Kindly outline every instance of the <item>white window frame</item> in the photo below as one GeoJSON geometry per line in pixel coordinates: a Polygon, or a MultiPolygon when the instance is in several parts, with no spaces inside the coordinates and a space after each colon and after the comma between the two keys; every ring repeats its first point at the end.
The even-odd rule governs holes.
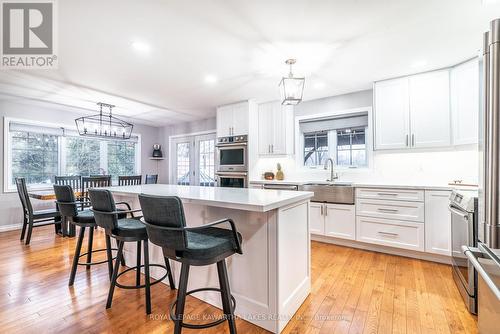
{"type": "MultiPolygon", "coordinates": [[[[367,113],[368,117],[368,125],[366,129],[365,136],[367,155],[367,162],[366,166],[359,167],[351,166],[335,166],[335,170],[358,170],[360,171],[372,169],[373,157],[373,122],[372,107],[366,107],[356,108],[337,111],[300,116],[295,117],[295,137],[296,167],[300,170],[304,171],[322,169],[324,166],[304,166],[304,133],[300,131],[300,121],[308,121],[325,118],[342,116],[345,117],[358,115],[360,113],[367,113]]],[[[329,155],[336,161],[336,130],[332,130],[328,132],[329,155]]]]}
{"type": "MultiPolygon", "coordinates": [[[[3,189],[4,193],[17,192],[16,186],[9,183],[12,175],[11,162],[12,160],[10,128],[10,123],[20,123],[32,126],[48,127],[58,129],[63,128],[72,131],[77,131],[76,126],[69,126],[66,124],[59,124],[36,121],[18,118],[4,117],[4,162],[3,189]]],[[[65,171],[64,137],[60,136],[58,138],[58,175],[64,175],[65,171]]],[[[140,176],[141,172],[141,135],[133,133],[132,135],[138,138],[135,153],[135,173],[140,176]]],[[[52,186],[48,186],[44,184],[38,185],[29,185],[29,189],[44,190],[52,189],[52,186]]],[[[105,159],[101,159],[101,168],[107,169],[107,154],[101,153],[105,155],[105,159]]],[[[106,147],[106,140],[101,140],[101,148],[106,147]]]]}
{"type": "MultiPolygon", "coordinates": [[[[194,150],[195,158],[194,160],[190,161],[190,171],[196,170],[198,155],[198,150],[193,143],[194,138],[198,136],[211,135],[215,135],[215,140],[217,140],[216,129],[212,129],[214,130],[209,130],[189,133],[174,135],[169,136],[169,154],[168,152],[169,160],[168,166],[169,182],[171,184],[177,184],[176,179],[175,170],[176,172],[176,163],[177,159],[175,154],[177,149],[174,147],[177,143],[184,142],[190,142],[190,150],[194,150]]],[[[197,181],[198,175],[196,175],[192,182],[189,183],[192,185],[197,181]]],[[[215,165],[217,168],[217,161],[215,161],[215,165]]],[[[217,170],[214,171],[217,172],[217,170]]]]}

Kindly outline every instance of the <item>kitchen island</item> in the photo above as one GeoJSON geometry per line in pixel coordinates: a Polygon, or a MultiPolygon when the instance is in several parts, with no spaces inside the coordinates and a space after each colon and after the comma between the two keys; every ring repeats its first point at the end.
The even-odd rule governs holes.
{"type": "MultiPolygon", "coordinates": [[[[313,196],[312,192],[184,186],[157,184],[109,187],[117,201],[127,201],[134,208],[140,208],[138,194],[181,197],[188,226],[200,226],[226,217],[233,219],[243,238],[243,255],[235,255],[227,259],[228,272],[231,286],[231,291],[236,300],[235,314],[248,321],[274,333],[280,333],[303,302],[310,292],[311,278],[310,266],[309,199],[313,196]]],[[[192,267],[189,279],[188,290],[207,287],[218,287],[217,270],[214,266],[192,267]]],[[[220,295],[214,292],[201,292],[193,296],[221,308],[220,295]]],[[[125,244],[124,252],[127,263],[136,264],[136,244],[125,244]]],[[[162,249],[150,243],[150,263],[163,263],[162,249]]],[[[177,285],[180,271],[180,264],[174,262],[172,268],[177,285]]],[[[164,274],[160,269],[152,267],[151,277],[160,277],[164,274]]],[[[168,285],[168,279],[163,282],[168,285]]]]}

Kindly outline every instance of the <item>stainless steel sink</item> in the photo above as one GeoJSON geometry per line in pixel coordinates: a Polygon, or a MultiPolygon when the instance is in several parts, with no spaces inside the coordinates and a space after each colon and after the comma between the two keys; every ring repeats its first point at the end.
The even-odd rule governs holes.
{"type": "Polygon", "coordinates": [[[336,203],[341,204],[354,204],[354,188],[351,183],[345,182],[313,182],[302,185],[299,190],[315,192],[311,201],[316,202],[336,203]]]}

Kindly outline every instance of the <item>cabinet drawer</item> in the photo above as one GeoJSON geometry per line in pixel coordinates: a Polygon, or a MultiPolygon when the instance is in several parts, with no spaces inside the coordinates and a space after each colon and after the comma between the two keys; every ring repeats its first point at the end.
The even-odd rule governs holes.
{"type": "Polygon", "coordinates": [[[424,190],[400,189],[395,189],[373,188],[356,188],[356,197],[361,198],[375,199],[394,200],[413,201],[417,201],[424,202],[424,190]]]}
{"type": "Polygon", "coordinates": [[[400,221],[389,221],[382,219],[366,217],[357,217],[356,226],[356,240],[363,242],[420,251],[424,251],[424,225],[419,223],[415,223],[400,221]]]}
{"type": "Polygon", "coordinates": [[[383,218],[419,222],[424,222],[425,213],[424,210],[424,203],[420,202],[378,200],[376,199],[357,199],[356,204],[356,213],[360,216],[367,216],[379,218],[383,218]]]}

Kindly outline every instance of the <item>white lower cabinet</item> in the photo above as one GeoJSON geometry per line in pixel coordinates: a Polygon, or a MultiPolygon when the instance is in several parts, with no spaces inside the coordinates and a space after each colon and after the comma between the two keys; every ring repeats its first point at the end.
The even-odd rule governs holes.
{"type": "Polygon", "coordinates": [[[424,251],[424,224],[422,223],[383,219],[371,217],[362,217],[358,216],[356,227],[358,241],[413,250],[424,251]]]}
{"type": "Polygon", "coordinates": [[[333,204],[327,204],[311,202],[310,205],[310,232],[314,234],[323,235],[339,238],[354,240],[356,235],[355,232],[356,227],[355,220],[355,205],[333,204]]]}
{"type": "Polygon", "coordinates": [[[325,227],[323,212],[324,208],[324,204],[320,203],[310,202],[309,209],[310,207],[310,232],[314,234],[324,235],[325,227]]]}
{"type": "Polygon", "coordinates": [[[451,215],[448,209],[450,191],[425,191],[425,250],[426,252],[451,256],[451,215]]]}

